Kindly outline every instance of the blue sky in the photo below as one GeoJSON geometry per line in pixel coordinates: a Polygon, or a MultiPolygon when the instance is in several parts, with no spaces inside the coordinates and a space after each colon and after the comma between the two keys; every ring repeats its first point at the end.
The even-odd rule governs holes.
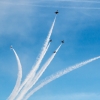
{"type": "MultiPolygon", "coordinates": [[[[91,2],[81,2],[66,1],[68,0],[63,1],[47,0],[49,1],[43,0],[16,0],[18,1],[12,0],[1,0],[0,3],[0,100],[4,100],[8,97],[12,90],[16,82],[17,76],[17,63],[14,54],[12,50],[10,50],[10,45],[12,45],[18,54],[22,64],[23,70],[23,80],[31,69],[37,58],[41,50],[42,46],[51,26],[55,16],[54,12],[59,9],[59,14],[56,21],[52,36],[51,35],[52,40],[53,40],[49,49],[44,59],[42,64],[48,59],[53,52],[59,45],[61,40],[64,38],[65,42],[60,49],[52,62],[42,76],[39,81],[52,74],[56,72],[65,68],[81,62],[100,55],[100,50],[99,46],[100,42],[100,5],[99,0],[95,0],[98,2],[92,2],[89,0],[87,0],[91,2]]],[[[56,100],[54,99],[61,100],[100,100],[100,61],[99,59],[95,61],[69,73],[63,76],[48,84],[42,88],[33,95],[31,96],[29,100],[34,100],[32,99],[41,100],[56,100]]]]}

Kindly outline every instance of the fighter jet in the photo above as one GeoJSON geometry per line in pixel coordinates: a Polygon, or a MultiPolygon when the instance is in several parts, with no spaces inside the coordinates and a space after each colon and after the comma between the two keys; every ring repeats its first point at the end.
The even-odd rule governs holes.
{"type": "Polygon", "coordinates": [[[10,49],[12,49],[13,48],[11,44],[10,49]]]}
{"type": "Polygon", "coordinates": [[[52,52],[55,53],[56,53],[56,51],[52,52]]]}
{"type": "Polygon", "coordinates": [[[52,42],[51,38],[49,41],[50,42],[52,42]]]}
{"type": "Polygon", "coordinates": [[[54,13],[57,14],[59,13],[58,10],[54,13]]]}
{"type": "Polygon", "coordinates": [[[61,43],[64,43],[64,40],[62,40],[61,43]]]}

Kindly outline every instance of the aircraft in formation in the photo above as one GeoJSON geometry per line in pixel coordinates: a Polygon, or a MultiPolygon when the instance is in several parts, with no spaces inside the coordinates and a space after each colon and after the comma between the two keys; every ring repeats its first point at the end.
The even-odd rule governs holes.
{"type": "Polygon", "coordinates": [[[52,42],[52,39],[50,39],[49,42],[52,42]]]}
{"type": "Polygon", "coordinates": [[[52,52],[55,53],[56,53],[56,51],[52,52]]]}
{"type": "Polygon", "coordinates": [[[11,44],[10,49],[12,49],[13,48],[11,44]]]}
{"type": "Polygon", "coordinates": [[[59,13],[58,10],[54,13],[57,14],[59,13]]]}
{"type": "MultiPolygon", "coordinates": [[[[61,43],[64,43],[64,40],[62,40],[61,43]]],[[[56,51],[52,52],[55,53],[56,53],[56,51]]]]}
{"type": "MultiPolygon", "coordinates": [[[[59,13],[58,10],[54,13],[57,14],[59,13]]],[[[10,49],[12,49],[13,48],[11,44],[10,49]]],[[[49,42],[52,42],[52,39],[50,39],[49,42]]],[[[64,43],[64,40],[62,40],[61,43],[64,43]]],[[[55,51],[52,53],[56,53],[56,51],[55,51]]]]}
{"type": "Polygon", "coordinates": [[[64,43],[64,40],[63,40],[60,42],[64,43]]]}

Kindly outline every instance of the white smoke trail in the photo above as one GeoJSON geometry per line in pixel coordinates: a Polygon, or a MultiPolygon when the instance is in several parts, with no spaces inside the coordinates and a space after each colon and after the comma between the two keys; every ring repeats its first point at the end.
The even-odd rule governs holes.
{"type": "MultiPolygon", "coordinates": [[[[50,41],[49,44],[48,44],[44,53],[44,55],[47,51],[50,45],[50,41]]],[[[22,88],[19,92],[18,90],[19,94],[24,90],[22,88]]],[[[28,85],[30,83],[32,79],[30,79],[29,81],[28,79],[28,85]]],[[[24,89],[27,85],[26,83],[25,86],[23,87],[24,89]]],[[[33,79],[34,79],[34,78],[33,77],[33,79]]],[[[15,96],[16,96],[16,95],[15,94],[15,96]]]]}
{"type": "Polygon", "coordinates": [[[47,80],[47,78],[39,85],[31,91],[25,96],[24,100],[27,100],[30,96],[41,88],[45,85],[58,78],[64,75],[65,74],[66,74],[72,71],[85,65],[91,62],[100,58],[100,56],[93,58],[88,60],[75,65],[70,67],[58,72],[57,73],[52,75],[50,77],[49,76],[47,80]]]}
{"type": "Polygon", "coordinates": [[[50,42],[47,46],[45,51],[44,54],[45,55],[50,45],[50,42]]]}
{"type": "Polygon", "coordinates": [[[15,87],[14,88],[12,92],[8,98],[8,100],[13,100],[15,98],[13,96],[15,95],[19,88],[21,83],[22,75],[22,68],[19,57],[18,56],[15,50],[12,48],[13,51],[16,57],[16,58],[18,65],[18,76],[15,87]]]}
{"type": "Polygon", "coordinates": [[[31,82],[28,80],[30,80],[35,76],[36,72],[37,71],[42,60],[46,52],[49,47],[48,44],[53,30],[56,19],[56,15],[50,30],[46,39],[43,47],[39,57],[35,65],[35,66],[32,67],[32,69],[25,79],[23,83],[21,85],[16,95],[15,95],[16,97],[25,84],[31,82]]]}
{"type": "Polygon", "coordinates": [[[56,49],[55,54],[54,52],[51,56],[43,66],[32,80],[32,82],[30,84],[26,85],[26,86],[23,90],[22,92],[21,90],[21,92],[17,99],[15,100],[22,100],[25,95],[33,86],[38,80],[46,69],[53,59],[60,48],[62,44],[60,44],[60,46],[56,49]]]}

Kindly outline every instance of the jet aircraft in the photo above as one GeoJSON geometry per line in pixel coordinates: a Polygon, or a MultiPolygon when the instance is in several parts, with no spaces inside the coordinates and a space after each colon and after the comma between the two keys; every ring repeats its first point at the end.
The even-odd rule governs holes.
{"type": "Polygon", "coordinates": [[[11,44],[10,49],[12,49],[13,48],[11,44]]]}
{"type": "Polygon", "coordinates": [[[64,43],[64,40],[62,40],[61,43],[64,43]]]}
{"type": "Polygon", "coordinates": [[[58,10],[54,13],[57,14],[59,13],[58,10]]]}
{"type": "Polygon", "coordinates": [[[49,40],[49,42],[52,42],[52,40],[49,40]]]}
{"type": "Polygon", "coordinates": [[[52,52],[55,53],[56,53],[56,51],[52,52]]]}

